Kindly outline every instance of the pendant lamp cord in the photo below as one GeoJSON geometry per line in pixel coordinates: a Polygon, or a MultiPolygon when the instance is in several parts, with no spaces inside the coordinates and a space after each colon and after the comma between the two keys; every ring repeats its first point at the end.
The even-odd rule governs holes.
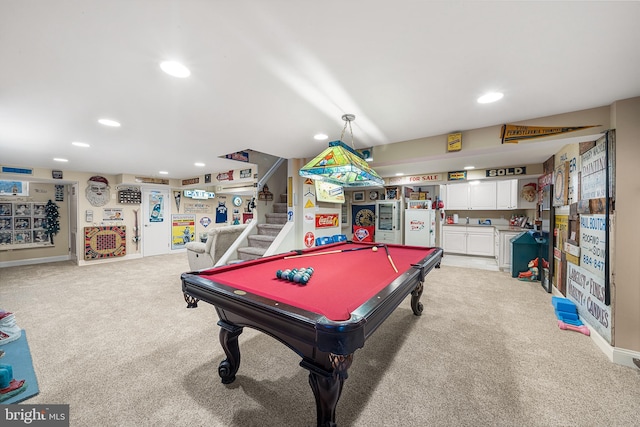
{"type": "Polygon", "coordinates": [[[355,150],[353,134],[351,123],[351,121],[355,120],[355,115],[351,114],[346,114],[342,116],[342,118],[345,122],[341,135],[340,140],[344,142],[343,140],[345,132],[347,128],[347,126],[349,127],[349,131],[351,138],[351,143],[352,149],[354,149],[355,150]]]}

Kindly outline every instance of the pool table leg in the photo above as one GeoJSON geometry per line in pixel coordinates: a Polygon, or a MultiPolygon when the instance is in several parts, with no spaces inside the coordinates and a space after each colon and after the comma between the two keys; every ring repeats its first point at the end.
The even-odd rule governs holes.
{"type": "Polygon", "coordinates": [[[422,315],[423,308],[423,304],[419,301],[424,289],[423,283],[421,280],[416,287],[411,293],[411,307],[414,314],[418,316],[422,315]]]}
{"type": "Polygon", "coordinates": [[[222,380],[222,384],[229,384],[233,382],[240,365],[240,353],[238,341],[238,336],[243,332],[243,328],[223,321],[218,321],[218,325],[221,327],[219,336],[220,342],[226,354],[227,358],[221,362],[218,368],[218,372],[222,380]]]}
{"type": "Polygon", "coordinates": [[[301,361],[301,366],[309,370],[309,383],[315,396],[317,412],[317,427],[336,427],[336,407],[343,387],[344,381],[348,376],[347,371],[353,360],[353,354],[343,355],[329,354],[329,360],[333,371],[329,372],[313,363],[306,360],[301,361]]]}

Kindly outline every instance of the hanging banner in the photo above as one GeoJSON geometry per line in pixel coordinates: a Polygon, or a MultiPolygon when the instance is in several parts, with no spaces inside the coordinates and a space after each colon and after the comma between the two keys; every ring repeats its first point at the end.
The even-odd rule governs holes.
{"type": "Polygon", "coordinates": [[[502,143],[517,143],[521,141],[557,135],[571,132],[600,126],[600,125],[569,127],[550,127],[528,126],[506,124],[501,127],[501,136],[502,143]]]}

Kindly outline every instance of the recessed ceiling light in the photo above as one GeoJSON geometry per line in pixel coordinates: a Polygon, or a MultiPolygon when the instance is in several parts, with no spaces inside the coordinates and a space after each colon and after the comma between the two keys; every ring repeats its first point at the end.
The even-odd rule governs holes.
{"type": "Polygon", "coordinates": [[[121,125],[120,123],[114,120],[108,119],[99,119],[98,122],[103,125],[111,127],[120,127],[121,125]]]}
{"type": "Polygon", "coordinates": [[[396,173],[395,176],[402,176],[405,174],[400,172],[398,173],[396,173]]]}
{"type": "Polygon", "coordinates": [[[159,174],[164,175],[168,175],[169,172],[165,171],[159,171],[159,174]]]}
{"type": "Polygon", "coordinates": [[[90,144],[82,142],[81,142],[76,141],[72,142],[72,145],[79,147],[87,148],[90,147],[90,144]]]}
{"type": "Polygon", "coordinates": [[[475,169],[475,166],[465,166],[464,169],[467,170],[475,169]]]}
{"type": "Polygon", "coordinates": [[[476,102],[484,104],[487,103],[491,103],[499,100],[503,98],[503,93],[497,92],[490,92],[478,98],[476,102]]]}
{"type": "Polygon", "coordinates": [[[52,160],[59,162],[68,162],[68,159],[60,158],[55,158],[52,160]]]}
{"type": "Polygon", "coordinates": [[[205,164],[200,162],[196,162],[195,164],[194,162],[194,166],[199,167],[204,167],[205,165],[205,164]]]}
{"type": "Polygon", "coordinates": [[[189,69],[180,63],[173,61],[165,61],[160,64],[161,69],[166,73],[172,76],[180,78],[184,78],[189,77],[191,73],[189,69]]]}
{"type": "Polygon", "coordinates": [[[322,141],[328,139],[328,136],[325,134],[319,133],[315,135],[314,134],[314,139],[317,140],[322,141]]]}

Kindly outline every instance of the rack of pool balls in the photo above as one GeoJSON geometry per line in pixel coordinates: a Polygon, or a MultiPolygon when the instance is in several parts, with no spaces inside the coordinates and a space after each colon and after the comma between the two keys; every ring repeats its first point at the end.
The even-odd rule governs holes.
{"type": "Polygon", "coordinates": [[[307,284],[313,274],[314,270],[312,267],[308,267],[304,268],[298,268],[281,270],[277,270],[276,274],[276,278],[286,280],[303,285],[307,284]]]}

